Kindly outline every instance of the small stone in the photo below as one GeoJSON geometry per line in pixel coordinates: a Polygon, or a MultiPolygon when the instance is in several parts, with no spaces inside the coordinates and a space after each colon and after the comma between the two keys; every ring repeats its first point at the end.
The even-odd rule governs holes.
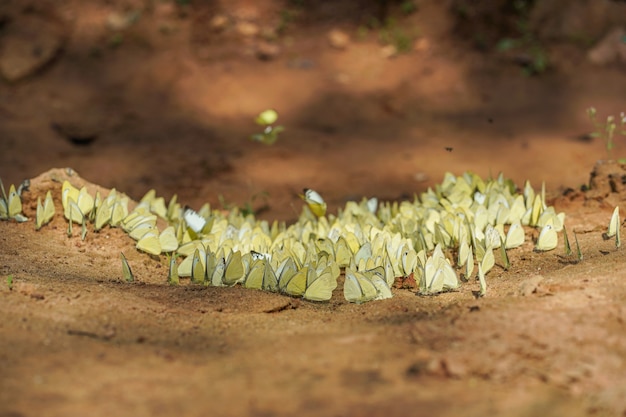
{"type": "Polygon", "coordinates": [[[381,56],[384,58],[391,58],[397,55],[397,48],[393,45],[387,45],[381,48],[381,56]]]}
{"type": "Polygon", "coordinates": [[[452,356],[448,356],[441,361],[444,371],[447,376],[451,378],[461,378],[467,375],[468,371],[466,364],[460,359],[456,357],[452,356]]]}
{"type": "Polygon", "coordinates": [[[529,296],[538,290],[540,284],[544,279],[543,275],[538,275],[527,279],[520,284],[518,293],[522,296],[529,296]]]}
{"type": "Polygon", "coordinates": [[[176,16],[177,12],[174,2],[160,2],[155,5],[154,13],[156,17],[164,18],[168,18],[176,16]]]}
{"type": "Polygon", "coordinates": [[[429,180],[429,178],[427,174],[423,172],[416,172],[414,175],[414,177],[415,181],[420,182],[425,182],[429,180]]]}
{"type": "Polygon", "coordinates": [[[140,18],[140,13],[136,11],[125,13],[114,12],[110,13],[107,17],[107,21],[106,22],[109,29],[116,31],[120,31],[124,30],[128,28],[136,22],[140,18]]]}
{"type": "Polygon", "coordinates": [[[430,48],[430,42],[425,38],[420,38],[415,41],[413,49],[417,52],[427,52],[430,48]]]}
{"type": "Polygon", "coordinates": [[[626,63],[626,30],[618,26],[611,31],[593,48],[587,54],[589,61],[597,65],[605,65],[617,62],[626,63]]]}
{"type": "Polygon", "coordinates": [[[260,31],[259,26],[253,23],[245,21],[244,21],[237,23],[236,28],[237,32],[243,36],[246,37],[253,37],[257,35],[260,31]]]}
{"type": "Polygon", "coordinates": [[[9,24],[4,33],[0,47],[0,72],[7,81],[14,82],[34,74],[54,59],[61,49],[64,41],[61,28],[56,24],[41,17],[30,16],[19,19],[9,24]]]}
{"type": "Polygon", "coordinates": [[[344,32],[338,29],[332,29],[328,34],[328,40],[331,46],[336,49],[342,50],[346,49],[350,42],[350,37],[344,32]]]}
{"type": "Polygon", "coordinates": [[[277,57],[280,53],[280,47],[277,45],[266,41],[262,41],[257,44],[256,49],[256,56],[261,60],[271,60],[277,57]]]}
{"type": "Polygon", "coordinates": [[[90,126],[89,124],[64,121],[57,122],[52,122],[51,125],[52,129],[74,144],[79,145],[85,145],[89,144],[95,140],[99,133],[96,126],[90,126]]]}
{"type": "Polygon", "coordinates": [[[212,16],[214,17],[210,20],[209,25],[212,30],[216,32],[220,32],[224,30],[225,30],[229,23],[229,20],[227,16],[220,14],[214,16],[212,16]]]}

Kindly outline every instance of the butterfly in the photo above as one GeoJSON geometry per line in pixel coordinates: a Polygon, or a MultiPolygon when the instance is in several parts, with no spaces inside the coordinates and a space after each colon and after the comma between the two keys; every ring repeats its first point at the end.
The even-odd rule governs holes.
{"type": "Polygon", "coordinates": [[[146,204],[151,212],[157,215],[162,218],[167,219],[167,209],[165,205],[165,201],[163,197],[156,197],[156,192],[153,188],[144,195],[140,201],[140,204],[146,204]]]}
{"type": "Polygon", "coordinates": [[[481,264],[479,264],[478,267],[478,274],[480,289],[478,295],[480,297],[482,297],[486,295],[487,286],[486,285],[485,274],[482,268],[481,264]]]}
{"type": "Polygon", "coordinates": [[[112,215],[113,209],[112,204],[114,204],[113,201],[107,198],[105,199],[97,206],[95,219],[94,230],[97,231],[101,230],[105,225],[110,223],[112,215]]]}
{"type": "Polygon", "coordinates": [[[54,203],[52,199],[51,193],[52,192],[48,191],[42,206],[40,198],[39,196],[37,201],[36,222],[36,230],[39,230],[42,226],[46,224],[54,217],[55,211],[54,203]]]}
{"type": "Polygon", "coordinates": [[[161,252],[171,252],[175,251],[178,247],[178,240],[176,236],[175,228],[173,226],[169,226],[159,234],[159,240],[161,248],[161,252]]]}
{"type": "Polygon", "coordinates": [[[240,251],[234,251],[236,252],[231,252],[226,264],[223,278],[222,279],[223,284],[228,286],[232,286],[245,278],[245,270],[244,265],[242,259],[242,255],[240,251]]]}
{"type": "Polygon", "coordinates": [[[275,292],[278,290],[278,281],[275,273],[270,263],[264,256],[258,258],[254,258],[250,267],[250,270],[243,285],[247,288],[258,289],[275,292]]]}
{"type": "Polygon", "coordinates": [[[305,265],[287,280],[283,282],[282,276],[281,279],[281,283],[283,292],[289,295],[296,296],[303,296],[307,288],[309,282],[313,282],[316,277],[315,268],[309,265],[305,265]]]}
{"type": "Polygon", "coordinates": [[[378,291],[373,282],[362,273],[355,271],[348,266],[345,270],[344,293],[344,297],[348,302],[359,304],[373,300],[378,296],[378,291]]]}
{"type": "Polygon", "coordinates": [[[185,207],[183,213],[183,217],[188,227],[196,233],[201,232],[206,224],[206,219],[200,215],[192,209],[188,207],[185,207]]]}
{"type": "Polygon", "coordinates": [[[320,194],[313,190],[304,188],[302,197],[311,211],[318,217],[324,216],[326,212],[327,206],[320,194]]]}
{"type": "Polygon", "coordinates": [[[312,301],[328,301],[332,296],[332,292],[337,286],[337,276],[335,275],[338,271],[333,271],[332,265],[329,265],[318,274],[316,272],[316,277],[311,282],[307,282],[307,286],[302,298],[312,301]]]}
{"type": "MultiPolygon", "coordinates": [[[[93,197],[92,197],[84,186],[80,190],[72,185],[67,180],[62,183],[62,204],[65,211],[67,212],[70,199],[73,200],[78,206],[83,216],[86,216],[93,210],[95,202],[93,197]]],[[[76,223],[82,223],[82,218],[81,221],[77,221],[76,223]]],[[[70,220],[67,214],[65,217],[70,220]]]]}
{"type": "Polygon", "coordinates": [[[178,285],[179,283],[178,267],[175,256],[171,255],[170,258],[169,262],[168,279],[168,283],[171,285],[178,285]]]}
{"type": "Polygon", "coordinates": [[[620,225],[621,227],[619,216],[619,207],[617,206],[614,210],[609,223],[608,229],[605,235],[607,239],[615,236],[615,244],[616,248],[621,247],[620,225]]]}
{"type": "Polygon", "coordinates": [[[541,230],[535,246],[535,250],[540,251],[547,251],[555,249],[557,245],[558,240],[556,231],[551,223],[547,223],[541,230]]]}
{"type": "Polygon", "coordinates": [[[482,268],[482,269],[485,275],[486,274],[492,269],[495,264],[495,258],[493,253],[493,249],[487,248],[483,257],[480,263],[479,264],[482,268]]]}
{"type": "Polygon", "coordinates": [[[384,267],[380,266],[373,268],[362,272],[363,275],[370,280],[375,287],[377,291],[377,296],[373,299],[378,300],[392,298],[391,290],[385,277],[384,267]]]}
{"type": "Polygon", "coordinates": [[[162,252],[161,244],[159,238],[159,234],[158,229],[154,228],[149,228],[147,232],[137,241],[136,248],[144,252],[157,256],[162,252]]]}
{"type": "Polygon", "coordinates": [[[133,282],[134,280],[134,276],[128,263],[123,253],[120,253],[121,260],[122,264],[122,268],[123,278],[128,282],[133,282]]]}
{"type": "Polygon", "coordinates": [[[515,248],[520,246],[524,243],[525,237],[524,229],[519,221],[516,221],[510,226],[506,236],[504,245],[506,249],[510,249],[515,248]]]}
{"type": "Polygon", "coordinates": [[[65,206],[64,215],[68,220],[70,224],[69,228],[71,229],[71,223],[83,224],[82,223],[84,219],[84,214],[78,205],[71,196],[69,197],[65,206]]]}
{"type": "Polygon", "coordinates": [[[454,270],[445,257],[440,245],[437,245],[432,255],[425,261],[423,279],[420,280],[420,294],[435,294],[444,291],[456,289],[459,285],[458,278],[454,270]]]}
{"type": "Polygon", "coordinates": [[[203,263],[203,258],[206,263],[206,254],[204,250],[201,251],[199,247],[195,249],[192,259],[191,268],[191,279],[193,283],[204,283],[206,274],[205,266],[203,263]]]}
{"type": "Polygon", "coordinates": [[[16,216],[20,215],[22,211],[22,206],[21,199],[14,186],[13,183],[10,187],[7,203],[8,209],[8,218],[16,218],[16,216]]]}

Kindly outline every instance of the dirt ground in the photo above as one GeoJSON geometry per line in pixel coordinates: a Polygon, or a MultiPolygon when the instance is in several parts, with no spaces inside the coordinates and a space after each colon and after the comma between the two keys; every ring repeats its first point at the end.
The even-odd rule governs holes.
{"type": "MultiPolygon", "coordinates": [[[[626,75],[623,65],[594,66],[586,58],[586,49],[572,42],[544,42],[553,66],[536,76],[527,76],[509,55],[478,51],[456,32],[454,18],[446,2],[420,1],[417,11],[397,19],[402,30],[419,29],[410,52],[387,58],[377,28],[364,32],[359,18],[381,12],[368,2],[322,2],[306,15],[306,2],[262,1],[204,2],[68,1],[57,2],[0,2],[0,41],[31,24],[38,19],[50,23],[44,40],[57,38],[60,46],[52,59],[21,80],[0,83],[0,173],[5,185],[32,178],[31,191],[24,193],[24,214],[34,218],[37,197],[51,189],[60,214],[60,185],[52,180],[74,168],[73,182],[106,189],[114,187],[138,200],[151,187],[168,200],[176,192],[180,201],[197,208],[206,201],[216,207],[251,206],[261,218],[294,221],[302,206],[297,194],[305,186],[321,192],[333,213],[349,200],[373,195],[385,200],[407,199],[440,181],[447,170],[459,175],[468,169],[485,177],[502,171],[520,186],[528,178],[537,189],[545,180],[550,203],[566,213],[567,229],[576,232],[585,258],[581,263],[562,257],[562,248],[543,254],[532,252],[532,242],[510,252],[512,266],[507,272],[497,266],[488,276],[488,296],[476,300],[477,283],[465,283],[458,292],[423,298],[410,291],[393,289],[394,298],[355,306],[344,301],[340,286],[329,303],[313,303],[246,289],[166,285],[166,258],[154,259],[135,250],[134,241],[117,228],[88,234],[85,241],[67,238],[65,220],[59,215],[38,233],[31,223],[0,222],[0,416],[206,416],[384,416],[400,415],[449,416],[626,415],[626,252],[601,238],[614,206],[622,203],[624,193],[581,192],[597,162],[608,157],[602,141],[588,137],[591,127],[584,110],[593,104],[603,117],[625,111],[626,75]],[[272,147],[247,139],[259,130],[253,118],[265,108],[276,108],[286,129],[272,147]],[[121,280],[119,252],[124,251],[139,282],[130,285],[121,280]],[[346,45],[330,45],[328,33],[338,28],[351,37],[346,45]],[[277,35],[265,32],[284,25],[277,35]]],[[[626,143],[618,143],[614,155],[626,155],[626,143]]],[[[398,15],[397,2],[386,12],[398,15]]]]}

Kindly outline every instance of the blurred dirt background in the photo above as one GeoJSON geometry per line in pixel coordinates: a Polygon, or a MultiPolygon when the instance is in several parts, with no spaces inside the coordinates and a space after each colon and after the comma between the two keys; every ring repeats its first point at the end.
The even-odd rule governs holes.
{"type": "MultiPolygon", "coordinates": [[[[333,212],[350,200],[372,195],[387,200],[409,198],[441,180],[443,173],[471,170],[485,176],[502,172],[521,186],[526,178],[537,188],[545,181],[551,203],[567,213],[567,228],[577,233],[586,259],[578,264],[562,256],[562,248],[546,254],[533,253],[531,243],[511,252],[512,269],[495,268],[488,276],[489,296],[475,300],[476,283],[465,284],[459,292],[422,298],[407,290],[394,290],[394,299],[357,306],[346,303],[339,290],[330,303],[316,304],[240,288],[168,287],[164,256],[157,260],[135,251],[133,241],[119,230],[88,234],[86,241],[67,238],[61,215],[37,233],[32,224],[0,222],[0,416],[139,415],[359,416],[400,415],[451,416],[626,415],[625,253],[601,237],[614,206],[622,202],[624,170],[619,164],[598,164],[590,191],[583,191],[597,162],[609,158],[603,140],[595,137],[584,110],[594,105],[602,118],[626,110],[626,2],[605,0],[467,1],[459,0],[248,1],[152,0],[34,1],[0,0],[0,175],[6,185],[33,178],[31,191],[24,194],[24,213],[33,217],[37,198],[51,188],[58,204],[61,186],[50,179],[72,166],[74,183],[122,190],[137,200],[152,187],[168,200],[175,192],[182,203],[251,210],[264,219],[294,220],[302,207],[297,194],[305,186],[321,192],[333,212]],[[266,108],[276,108],[286,129],[272,147],[248,139],[261,130],[252,119],[266,108]],[[124,251],[140,282],[132,285],[121,282],[119,252],[124,251]]],[[[611,157],[626,156],[626,138],[620,137],[611,157]]]]}

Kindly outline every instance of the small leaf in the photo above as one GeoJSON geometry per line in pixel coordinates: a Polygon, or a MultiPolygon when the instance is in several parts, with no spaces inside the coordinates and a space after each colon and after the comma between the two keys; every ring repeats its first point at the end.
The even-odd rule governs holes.
{"type": "Polygon", "coordinates": [[[502,52],[510,50],[516,47],[518,43],[516,40],[509,38],[505,38],[500,40],[496,46],[497,50],[502,52]]]}

